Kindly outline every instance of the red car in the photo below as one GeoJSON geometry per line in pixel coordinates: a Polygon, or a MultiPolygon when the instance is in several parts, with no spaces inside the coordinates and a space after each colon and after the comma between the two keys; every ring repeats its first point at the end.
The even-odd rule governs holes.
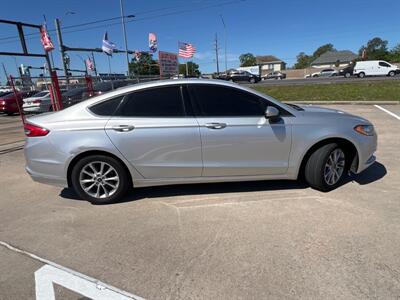
{"type": "MultiPolygon", "coordinates": [[[[6,113],[7,115],[11,115],[15,113],[19,113],[15,95],[14,93],[8,93],[0,97],[0,113],[6,113]]],[[[29,97],[30,96],[37,92],[35,91],[30,91],[26,92],[17,92],[18,97],[18,101],[22,109],[23,102],[23,98],[29,97]]]]}

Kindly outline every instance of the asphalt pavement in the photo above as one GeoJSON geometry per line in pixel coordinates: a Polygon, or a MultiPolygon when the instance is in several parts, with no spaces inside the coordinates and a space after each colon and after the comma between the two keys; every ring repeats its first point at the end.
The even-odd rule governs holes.
{"type": "MultiPolygon", "coordinates": [[[[33,182],[24,170],[24,156],[21,150],[0,154],[0,280],[0,299],[35,299],[35,293],[39,290],[44,294],[53,292],[57,299],[84,299],[95,293],[113,293],[108,299],[139,299],[136,295],[149,299],[400,299],[400,185],[400,157],[398,153],[400,145],[400,120],[374,105],[341,105],[332,107],[365,117],[374,123],[379,136],[377,163],[333,192],[325,193],[316,191],[299,182],[283,181],[208,184],[142,188],[134,190],[118,204],[96,206],[78,199],[72,190],[49,186],[33,182]]],[[[400,106],[389,105],[380,107],[398,116],[400,106]]]]}

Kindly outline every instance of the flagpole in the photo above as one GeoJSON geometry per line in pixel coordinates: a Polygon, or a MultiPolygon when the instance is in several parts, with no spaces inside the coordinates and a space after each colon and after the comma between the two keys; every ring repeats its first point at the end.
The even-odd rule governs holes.
{"type": "Polygon", "coordinates": [[[106,54],[108,59],[109,72],[109,76],[111,81],[111,88],[114,89],[113,82],[111,75],[111,67],[110,56],[106,54]]]}
{"type": "Polygon", "coordinates": [[[189,74],[188,71],[188,61],[186,58],[186,76],[187,78],[189,74]]]}

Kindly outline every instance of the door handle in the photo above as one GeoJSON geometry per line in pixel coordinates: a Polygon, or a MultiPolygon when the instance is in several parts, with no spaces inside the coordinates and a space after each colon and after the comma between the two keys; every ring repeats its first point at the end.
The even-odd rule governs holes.
{"type": "Polygon", "coordinates": [[[118,126],[113,126],[112,129],[119,132],[127,132],[132,131],[135,127],[132,125],[116,125],[118,126]]]}
{"type": "Polygon", "coordinates": [[[205,124],[206,127],[212,129],[222,129],[226,127],[228,125],[225,123],[209,123],[205,124]]]}

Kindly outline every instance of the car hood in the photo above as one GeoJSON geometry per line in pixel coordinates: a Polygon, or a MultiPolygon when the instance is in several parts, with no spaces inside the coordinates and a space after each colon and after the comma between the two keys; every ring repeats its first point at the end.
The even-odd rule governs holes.
{"type": "Polygon", "coordinates": [[[351,118],[359,122],[365,124],[363,123],[372,124],[368,120],[359,116],[353,115],[346,112],[340,110],[322,107],[318,106],[310,105],[297,105],[300,107],[304,110],[302,114],[306,117],[309,116],[324,117],[329,118],[327,117],[336,118],[351,118]]]}

